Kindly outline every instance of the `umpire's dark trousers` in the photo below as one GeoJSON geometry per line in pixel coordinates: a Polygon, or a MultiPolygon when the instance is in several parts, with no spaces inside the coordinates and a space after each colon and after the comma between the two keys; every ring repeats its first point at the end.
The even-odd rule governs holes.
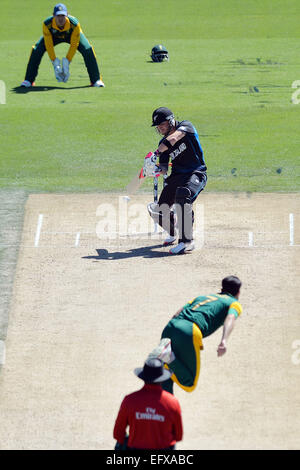
{"type": "MultiPolygon", "coordinates": [[[[100,74],[95,54],[93,48],[83,33],[80,33],[80,41],[78,47],[78,51],[82,54],[88,73],[91,83],[93,84],[100,79],[100,74]]],[[[36,77],[38,74],[38,69],[43,56],[46,51],[43,35],[36,44],[32,48],[32,50],[27,67],[25,79],[32,83],[34,82],[36,77]]],[[[53,42],[54,46],[61,43],[67,41],[53,38],[53,42]]]]}
{"type": "Polygon", "coordinates": [[[193,203],[199,194],[205,187],[207,180],[207,176],[205,172],[194,171],[196,172],[185,174],[180,174],[170,175],[165,181],[165,185],[162,191],[158,202],[160,215],[159,220],[159,224],[173,237],[175,233],[175,215],[171,208],[176,203],[177,225],[179,233],[179,242],[190,242],[193,238],[193,232],[194,212],[192,208],[193,203]]]}

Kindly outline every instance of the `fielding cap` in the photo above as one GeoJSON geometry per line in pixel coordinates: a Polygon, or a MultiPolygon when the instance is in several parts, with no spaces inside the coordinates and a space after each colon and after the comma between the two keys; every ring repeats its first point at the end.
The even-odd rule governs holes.
{"type": "Polygon", "coordinates": [[[53,16],[61,15],[68,16],[67,8],[64,4],[60,3],[56,4],[58,5],[55,5],[53,13],[53,16]]]}

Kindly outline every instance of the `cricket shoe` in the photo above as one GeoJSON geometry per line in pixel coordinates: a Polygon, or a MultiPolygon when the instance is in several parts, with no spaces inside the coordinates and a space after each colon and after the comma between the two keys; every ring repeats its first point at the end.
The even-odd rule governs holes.
{"type": "Polygon", "coordinates": [[[193,239],[192,241],[187,243],[181,242],[177,245],[169,250],[169,253],[172,254],[177,255],[191,252],[192,251],[195,249],[195,245],[193,239]]]}
{"type": "Polygon", "coordinates": [[[167,338],[162,338],[159,344],[149,355],[147,359],[159,359],[164,362],[168,364],[174,358],[174,354],[172,353],[171,344],[171,339],[167,338]]]}
{"type": "Polygon", "coordinates": [[[164,241],[163,244],[163,246],[167,246],[171,245],[176,241],[177,237],[175,234],[174,236],[168,235],[164,241]]]}
{"type": "Polygon", "coordinates": [[[35,86],[35,82],[31,82],[33,83],[29,82],[31,81],[25,80],[21,83],[21,87],[25,87],[28,88],[32,86],[35,86]]]}
{"type": "Polygon", "coordinates": [[[105,87],[105,86],[104,82],[100,79],[98,80],[93,84],[90,85],[93,87],[105,87]]]}

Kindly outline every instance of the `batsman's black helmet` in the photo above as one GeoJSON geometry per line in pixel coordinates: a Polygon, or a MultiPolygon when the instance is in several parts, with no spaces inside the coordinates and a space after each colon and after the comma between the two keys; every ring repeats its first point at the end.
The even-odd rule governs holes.
{"type": "Polygon", "coordinates": [[[162,62],[165,60],[169,61],[169,57],[167,49],[162,45],[157,45],[152,48],[151,55],[153,62],[162,62]]]}
{"type": "Polygon", "coordinates": [[[164,107],[160,107],[160,108],[155,109],[152,115],[152,126],[156,126],[160,124],[165,121],[169,121],[172,126],[176,125],[175,124],[175,120],[173,112],[168,108],[164,107]]]}

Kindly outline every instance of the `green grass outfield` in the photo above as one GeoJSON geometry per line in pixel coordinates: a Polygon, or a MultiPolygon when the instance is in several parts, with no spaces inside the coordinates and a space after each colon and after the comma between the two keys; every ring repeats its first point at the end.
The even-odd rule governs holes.
{"type": "MultiPolygon", "coordinates": [[[[0,188],[33,191],[121,191],[142,166],[145,153],[156,148],[158,136],[150,126],[152,111],[159,106],[170,106],[178,119],[189,119],[197,127],[207,163],[209,178],[206,191],[299,191],[300,155],[300,105],[292,104],[292,83],[300,78],[300,4],[298,0],[229,0],[225,2],[220,0],[164,0],[66,1],[70,14],[78,18],[84,32],[95,48],[106,89],[87,88],[89,81],[81,55],[77,52],[71,66],[71,76],[67,84],[57,83],[47,53],[43,59],[35,88],[23,94],[18,87],[23,80],[31,46],[40,38],[42,21],[52,13],[55,1],[1,0],[0,77],[6,84],[6,105],[0,105],[0,188]],[[149,56],[152,46],[162,42],[170,52],[170,63],[152,64],[149,56]]],[[[64,44],[55,48],[59,58],[65,55],[69,45],[64,44]]],[[[149,180],[143,188],[150,190],[151,184],[149,180]]]]}

